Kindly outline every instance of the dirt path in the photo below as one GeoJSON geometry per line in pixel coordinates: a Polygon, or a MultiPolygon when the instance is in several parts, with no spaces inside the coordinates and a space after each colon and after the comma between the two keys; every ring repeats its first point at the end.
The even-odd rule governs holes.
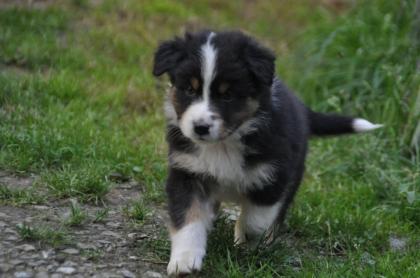
{"type": "MultiPolygon", "coordinates": [[[[135,182],[127,182],[115,186],[106,197],[105,205],[108,209],[106,216],[99,220],[95,221],[98,211],[104,210],[104,207],[84,204],[78,204],[79,208],[87,215],[83,224],[75,227],[63,225],[64,221],[69,218],[71,211],[71,200],[67,199],[39,205],[27,205],[20,207],[5,205],[0,206],[0,277],[107,277],[165,277],[165,262],[148,256],[147,246],[149,242],[160,235],[156,232],[164,230],[164,212],[162,208],[151,208],[150,220],[142,224],[136,224],[125,215],[124,210],[129,203],[139,197],[140,190],[135,182]],[[21,226],[34,228],[41,231],[53,231],[51,235],[45,235],[39,240],[24,240],[21,226]],[[56,235],[58,238],[53,242],[56,235]]],[[[13,182],[16,188],[29,188],[34,178],[18,178],[4,174],[0,178],[0,182],[10,188],[13,182]]]]}

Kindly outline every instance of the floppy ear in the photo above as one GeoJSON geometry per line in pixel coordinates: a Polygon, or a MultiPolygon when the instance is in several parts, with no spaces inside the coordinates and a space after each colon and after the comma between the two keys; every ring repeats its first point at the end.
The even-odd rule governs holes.
{"type": "Polygon", "coordinates": [[[244,54],[245,58],[248,68],[257,80],[263,84],[267,86],[271,86],[273,79],[275,68],[274,62],[275,60],[275,55],[271,50],[260,45],[256,42],[252,40],[249,40],[245,48],[244,54]]]}
{"type": "Polygon", "coordinates": [[[154,60],[153,73],[155,76],[159,76],[167,72],[170,73],[182,59],[186,56],[185,47],[185,41],[179,38],[175,38],[174,40],[166,41],[160,45],[155,53],[154,60]]]}

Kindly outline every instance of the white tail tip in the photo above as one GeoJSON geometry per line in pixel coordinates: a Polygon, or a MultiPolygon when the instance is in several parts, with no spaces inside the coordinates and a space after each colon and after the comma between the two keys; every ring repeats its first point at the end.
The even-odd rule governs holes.
{"type": "Polygon", "coordinates": [[[383,127],[383,125],[381,124],[374,124],[364,119],[358,118],[357,118],[353,120],[352,125],[353,130],[358,133],[366,132],[379,128],[383,127]]]}

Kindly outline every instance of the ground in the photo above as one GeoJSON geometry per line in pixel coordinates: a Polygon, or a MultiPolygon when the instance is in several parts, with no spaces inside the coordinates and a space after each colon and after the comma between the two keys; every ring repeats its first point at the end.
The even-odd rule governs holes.
{"type": "Polygon", "coordinates": [[[233,245],[233,225],[236,211],[232,206],[224,207],[211,234],[203,271],[196,277],[420,277],[420,77],[420,34],[416,28],[420,11],[420,1],[409,0],[395,1],[308,0],[304,1],[152,1],[74,0],[70,1],[23,0],[19,1],[0,1],[0,277],[164,277],[170,249],[166,225],[164,182],[167,170],[164,117],[161,112],[167,79],[156,80],[151,73],[153,54],[159,42],[176,35],[206,27],[221,29],[240,29],[253,35],[277,53],[276,74],[314,110],[355,115],[386,126],[370,134],[311,140],[304,181],[278,238],[268,246],[263,244],[250,248],[233,245]]]}

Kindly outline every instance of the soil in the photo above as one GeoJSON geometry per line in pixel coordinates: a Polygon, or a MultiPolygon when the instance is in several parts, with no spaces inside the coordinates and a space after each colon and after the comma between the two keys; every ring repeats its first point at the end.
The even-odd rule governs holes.
{"type": "MultiPolygon", "coordinates": [[[[120,183],[116,184],[106,197],[104,204],[99,206],[91,204],[78,204],[82,211],[87,213],[87,218],[80,226],[70,227],[64,225],[65,220],[69,218],[71,203],[76,201],[69,199],[49,201],[41,205],[27,205],[20,207],[8,205],[0,205],[0,277],[96,277],[165,277],[167,262],[142,253],[148,250],[144,247],[152,240],[157,239],[158,231],[165,231],[165,210],[159,207],[148,208],[151,212],[147,221],[141,224],[136,223],[127,216],[124,209],[132,201],[137,200],[141,191],[138,183],[131,181],[120,183]],[[56,230],[64,227],[65,241],[56,245],[38,240],[24,240],[19,233],[19,226],[24,225],[38,229],[51,229],[56,230]],[[96,212],[108,207],[108,215],[101,221],[94,221],[96,212]]],[[[22,189],[31,187],[37,176],[25,177],[17,177],[5,172],[0,172],[0,184],[12,189],[22,189]]]]}

